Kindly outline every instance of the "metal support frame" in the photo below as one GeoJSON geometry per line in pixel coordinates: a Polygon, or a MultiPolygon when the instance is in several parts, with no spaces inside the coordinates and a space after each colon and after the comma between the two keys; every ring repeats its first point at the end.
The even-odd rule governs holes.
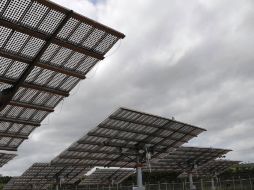
{"type": "Polygon", "coordinates": [[[216,190],[215,181],[214,182],[214,177],[211,177],[211,190],[216,190]]]}
{"type": "Polygon", "coordinates": [[[189,180],[190,186],[190,190],[196,190],[196,186],[195,186],[193,181],[193,177],[192,173],[189,173],[189,180]]]}
{"type": "MultiPolygon", "coordinates": [[[[9,103],[13,97],[20,87],[24,84],[26,79],[34,68],[37,62],[39,62],[39,61],[41,57],[44,53],[48,47],[52,42],[55,38],[59,32],[63,27],[71,16],[72,16],[73,12],[74,11],[69,11],[66,15],[65,17],[51,36],[47,37],[47,39],[45,43],[41,49],[32,61],[25,70],[17,81],[14,81],[13,87],[5,89],[0,93],[0,111],[4,109],[9,103]]],[[[0,21],[3,22],[5,21],[0,21]]]]}
{"type": "Polygon", "coordinates": [[[137,156],[136,172],[137,182],[137,186],[135,187],[134,185],[133,190],[145,190],[145,186],[144,188],[143,183],[142,169],[142,165],[141,161],[140,156],[137,156]]]}

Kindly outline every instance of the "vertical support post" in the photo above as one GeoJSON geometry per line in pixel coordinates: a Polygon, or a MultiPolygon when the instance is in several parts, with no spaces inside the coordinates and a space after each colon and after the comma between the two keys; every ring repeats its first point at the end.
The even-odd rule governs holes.
{"type": "Polygon", "coordinates": [[[59,177],[56,177],[56,190],[60,190],[60,181],[59,177]]]}
{"type": "Polygon", "coordinates": [[[233,184],[233,190],[236,190],[235,181],[233,176],[233,182],[232,180],[233,184]]]}
{"type": "Polygon", "coordinates": [[[196,190],[196,187],[193,182],[193,177],[192,173],[189,173],[189,180],[190,186],[190,190],[196,190]]]}
{"type": "Polygon", "coordinates": [[[201,190],[204,190],[203,179],[201,177],[200,182],[201,186],[200,184],[201,187],[201,190]]]}
{"type": "Polygon", "coordinates": [[[135,187],[132,189],[139,190],[145,190],[145,187],[143,186],[142,171],[142,163],[140,162],[140,158],[141,157],[137,156],[136,172],[137,178],[137,187],[135,187]]]}
{"type": "Polygon", "coordinates": [[[243,186],[241,177],[239,175],[240,186],[241,190],[243,190],[243,186]]]}
{"type": "Polygon", "coordinates": [[[249,175],[249,181],[251,190],[253,190],[252,181],[249,175]]]}
{"type": "Polygon", "coordinates": [[[142,188],[143,187],[142,174],[142,169],[140,164],[137,164],[136,172],[137,174],[137,186],[142,188]]]}
{"type": "Polygon", "coordinates": [[[211,180],[211,188],[212,190],[216,190],[214,179],[214,177],[212,177],[211,180]]]}

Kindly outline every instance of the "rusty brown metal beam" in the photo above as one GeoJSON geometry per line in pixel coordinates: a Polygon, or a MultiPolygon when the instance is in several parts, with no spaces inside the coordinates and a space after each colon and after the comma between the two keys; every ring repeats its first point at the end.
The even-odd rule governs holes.
{"type": "Polygon", "coordinates": [[[0,145],[0,150],[13,151],[17,151],[17,147],[1,146],[0,145]]]}
{"type": "MultiPolygon", "coordinates": [[[[90,25],[94,27],[104,31],[117,37],[122,39],[126,36],[124,34],[113,29],[109,27],[95,21],[84,16],[74,12],[73,14],[73,18],[80,20],[80,21],[90,25]]],[[[34,0],[37,1],[39,3],[44,5],[52,9],[56,10],[65,14],[69,11],[69,10],[52,2],[43,0],[34,0]]]]}
{"type": "MultiPolygon", "coordinates": [[[[36,65],[35,66],[45,69],[53,71],[75,77],[82,79],[86,79],[85,74],[79,73],[74,70],[68,70],[68,68],[61,67],[52,65],[52,64],[38,62],[34,64],[36,65]]],[[[0,56],[5,58],[12,59],[12,60],[22,62],[27,64],[31,64],[33,62],[29,59],[16,54],[14,54],[10,52],[6,52],[2,50],[0,50],[0,56]]]]}
{"type": "MultiPolygon", "coordinates": [[[[98,161],[96,160],[101,161],[111,161],[114,159],[110,158],[104,158],[106,157],[100,158],[92,156],[68,156],[62,155],[64,156],[59,156],[59,158],[66,159],[72,159],[87,160],[91,160],[98,161]]],[[[131,160],[124,158],[120,161],[127,162],[128,162],[131,160]]]]}
{"type": "Polygon", "coordinates": [[[33,109],[44,111],[49,112],[54,112],[54,109],[49,107],[43,106],[32,104],[21,102],[14,101],[10,101],[9,105],[11,105],[21,107],[33,109]]]}
{"type": "MultiPolygon", "coordinates": [[[[25,83],[22,83],[21,87],[35,89],[35,90],[44,91],[49,93],[56,94],[61,96],[68,97],[69,95],[69,93],[64,91],[58,90],[51,88],[34,84],[23,82],[25,83]]],[[[8,79],[6,78],[0,77],[0,82],[1,82],[13,85],[16,81],[12,79],[8,79]]]]}
{"type": "Polygon", "coordinates": [[[28,139],[28,135],[17,134],[8,132],[0,132],[0,137],[8,137],[15,138],[24,139],[28,139]]]}
{"type": "Polygon", "coordinates": [[[10,122],[15,123],[27,125],[30,125],[39,127],[40,125],[40,123],[27,120],[22,119],[18,119],[7,117],[0,116],[0,121],[10,122]]]}
{"type": "MultiPolygon", "coordinates": [[[[0,20],[0,26],[6,27],[11,29],[28,35],[37,38],[41,39],[47,42],[50,36],[47,35],[34,30],[32,30],[29,28],[21,25],[15,24],[11,22],[1,19],[0,20]]],[[[60,40],[56,38],[53,38],[50,43],[53,43],[58,45],[72,50],[89,56],[93,57],[97,59],[102,60],[104,59],[104,56],[100,54],[94,52],[90,50],[78,46],[65,41],[60,40]]]]}

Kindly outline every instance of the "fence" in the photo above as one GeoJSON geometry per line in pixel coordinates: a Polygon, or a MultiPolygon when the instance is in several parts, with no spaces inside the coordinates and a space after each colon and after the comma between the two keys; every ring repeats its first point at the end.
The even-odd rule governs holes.
{"type": "MultiPolygon", "coordinates": [[[[216,190],[254,190],[254,179],[252,178],[247,179],[235,178],[231,178],[233,179],[224,180],[216,179],[215,182],[216,190]]],[[[149,184],[145,184],[145,189],[148,190],[189,190],[189,183],[186,181],[179,183],[167,183],[149,184]]],[[[62,188],[65,190],[132,190],[133,185],[128,186],[120,185],[122,184],[118,185],[109,186],[97,185],[81,186],[70,188],[62,188]]],[[[201,179],[194,181],[194,185],[196,186],[197,190],[212,190],[212,182],[208,180],[203,180],[201,179]]]]}

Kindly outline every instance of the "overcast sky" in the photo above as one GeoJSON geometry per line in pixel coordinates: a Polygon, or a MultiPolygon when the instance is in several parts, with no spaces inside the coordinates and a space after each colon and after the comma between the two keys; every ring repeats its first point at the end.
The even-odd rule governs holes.
{"type": "Polygon", "coordinates": [[[33,132],[28,140],[21,145],[17,153],[18,157],[0,169],[0,173],[4,175],[19,175],[35,162],[48,162],[75,141],[105,118],[118,107],[123,106],[167,117],[174,117],[178,120],[202,127],[209,130],[192,141],[188,145],[228,148],[235,150],[226,158],[254,162],[254,120],[253,116],[254,108],[254,0],[246,0],[154,0],[53,0],[58,3],[95,20],[114,28],[124,33],[127,36],[110,51],[102,62],[90,72],[87,79],[83,81],[71,92],[71,96],[58,105],[55,112],[45,119],[44,124],[33,132]]]}

